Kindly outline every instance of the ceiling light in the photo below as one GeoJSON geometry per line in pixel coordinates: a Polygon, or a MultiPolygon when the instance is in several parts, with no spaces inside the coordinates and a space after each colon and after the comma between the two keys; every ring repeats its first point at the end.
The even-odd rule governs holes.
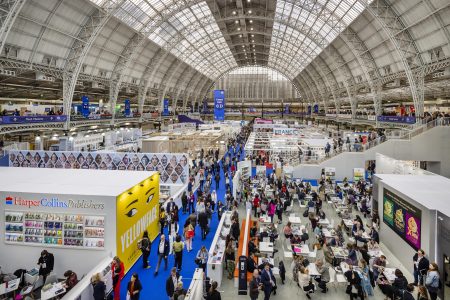
{"type": "Polygon", "coordinates": [[[253,27],[251,27],[250,30],[253,31],[253,27]]]}
{"type": "Polygon", "coordinates": [[[243,36],[244,35],[240,34],[239,37],[242,38],[243,36]]]}
{"type": "Polygon", "coordinates": [[[235,11],[233,11],[232,14],[235,15],[238,13],[235,11]]]}
{"type": "Polygon", "coordinates": [[[252,2],[250,1],[252,0],[247,0],[248,3],[252,2]]]}
{"type": "Polygon", "coordinates": [[[245,46],[246,45],[242,45],[243,49],[245,46]]]}
{"type": "Polygon", "coordinates": [[[249,9],[248,14],[251,14],[253,12],[250,10],[249,9]]]}
{"type": "Polygon", "coordinates": [[[251,34],[252,39],[254,36],[254,34],[251,34]]]}
{"type": "Polygon", "coordinates": [[[240,21],[236,20],[235,23],[238,24],[239,22],[240,21]]]}
{"type": "Polygon", "coordinates": [[[242,28],[238,27],[237,30],[240,31],[241,29],[242,28]]]}
{"type": "Polygon", "coordinates": [[[253,43],[256,41],[252,40],[252,44],[253,43]]]}
{"type": "Polygon", "coordinates": [[[253,23],[253,20],[249,20],[249,23],[253,23]]]}

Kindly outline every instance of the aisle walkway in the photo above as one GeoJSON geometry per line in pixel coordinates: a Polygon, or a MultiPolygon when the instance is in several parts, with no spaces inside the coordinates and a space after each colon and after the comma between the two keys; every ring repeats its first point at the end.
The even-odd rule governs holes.
{"type": "MultiPolygon", "coordinates": [[[[162,260],[158,276],[154,277],[154,272],[157,262],[157,247],[160,240],[158,236],[153,243],[149,259],[151,268],[146,270],[142,269],[142,258],[133,266],[122,280],[121,287],[121,292],[120,299],[126,299],[126,288],[132,274],[137,272],[143,286],[142,293],[140,299],[167,300],[165,288],[166,281],[170,273],[170,269],[174,266],[174,256],[169,254],[168,263],[168,268],[164,271],[164,264],[162,260]]],[[[183,278],[183,286],[186,290],[189,287],[193,273],[197,266],[194,261],[198,251],[202,245],[205,245],[208,251],[214,237],[219,221],[216,213],[214,213],[210,224],[210,232],[204,241],[201,240],[200,226],[196,226],[195,231],[195,236],[193,240],[193,250],[190,252],[184,251],[182,267],[180,274],[183,278]]],[[[219,186],[219,190],[217,190],[218,200],[224,202],[225,194],[225,180],[221,161],[221,178],[219,186]]],[[[179,223],[181,235],[184,223],[189,214],[182,214],[180,208],[179,223]]],[[[213,180],[211,190],[215,189],[215,183],[213,180]]],[[[240,159],[246,158],[244,151],[240,159]]],[[[168,231],[166,227],[164,235],[168,236],[168,231]]]]}

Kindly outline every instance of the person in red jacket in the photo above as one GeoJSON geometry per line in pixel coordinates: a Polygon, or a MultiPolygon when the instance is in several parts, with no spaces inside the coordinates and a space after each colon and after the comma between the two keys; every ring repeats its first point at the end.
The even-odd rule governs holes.
{"type": "Polygon", "coordinates": [[[111,267],[112,269],[112,275],[114,294],[114,299],[116,300],[120,300],[120,287],[121,281],[124,276],[124,266],[123,261],[122,263],[117,255],[113,259],[111,267]]]}
{"type": "Polygon", "coordinates": [[[258,218],[259,216],[259,214],[258,209],[260,205],[260,199],[258,194],[256,194],[253,200],[254,217],[256,218],[258,213],[258,218]]]}

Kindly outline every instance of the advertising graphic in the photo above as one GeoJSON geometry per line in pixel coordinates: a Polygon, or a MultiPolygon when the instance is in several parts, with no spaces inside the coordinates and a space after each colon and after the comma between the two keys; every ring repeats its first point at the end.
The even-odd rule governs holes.
{"type": "Polygon", "coordinates": [[[412,247],[416,250],[420,249],[421,243],[421,211],[417,208],[387,189],[383,189],[383,221],[392,229],[404,240],[412,247]]]}
{"type": "Polygon", "coordinates": [[[100,153],[92,152],[64,151],[39,151],[15,150],[9,152],[9,167],[16,167],[52,168],[69,169],[89,169],[112,170],[145,171],[158,171],[160,175],[160,181],[164,184],[182,184],[187,183],[189,174],[188,155],[181,153],[134,153],[112,152],[104,152],[100,153]]]}
{"type": "Polygon", "coordinates": [[[163,104],[163,111],[162,115],[164,116],[168,116],[169,114],[169,99],[165,98],[164,97],[163,104]]]}
{"type": "Polygon", "coordinates": [[[117,234],[116,238],[117,246],[116,252],[123,262],[125,267],[125,272],[127,272],[139,258],[142,252],[138,249],[137,244],[141,238],[144,230],[147,230],[151,241],[155,239],[159,233],[158,228],[159,204],[159,175],[155,174],[117,197],[117,209],[116,213],[117,221],[117,234]]]}
{"type": "Polygon", "coordinates": [[[90,113],[89,108],[89,98],[86,96],[82,96],[82,110],[81,112],[84,117],[88,117],[90,113]]]}
{"type": "Polygon", "coordinates": [[[314,104],[313,108],[313,112],[316,114],[320,113],[319,112],[319,105],[318,104],[314,104]]]}
{"type": "Polygon", "coordinates": [[[214,90],[214,120],[217,121],[224,121],[225,119],[225,95],[223,90],[214,90]]]}
{"type": "Polygon", "coordinates": [[[124,105],[125,109],[124,110],[125,116],[130,116],[131,114],[131,108],[130,101],[129,99],[125,99],[124,105]]]}

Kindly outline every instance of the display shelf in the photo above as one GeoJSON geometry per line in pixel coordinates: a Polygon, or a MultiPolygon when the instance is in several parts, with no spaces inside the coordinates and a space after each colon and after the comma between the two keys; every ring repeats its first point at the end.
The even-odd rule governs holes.
{"type": "Polygon", "coordinates": [[[97,250],[104,250],[104,238],[105,234],[104,230],[105,220],[105,216],[92,216],[77,214],[66,214],[34,212],[23,212],[5,211],[5,243],[15,244],[19,243],[32,246],[44,246],[97,250]]]}

